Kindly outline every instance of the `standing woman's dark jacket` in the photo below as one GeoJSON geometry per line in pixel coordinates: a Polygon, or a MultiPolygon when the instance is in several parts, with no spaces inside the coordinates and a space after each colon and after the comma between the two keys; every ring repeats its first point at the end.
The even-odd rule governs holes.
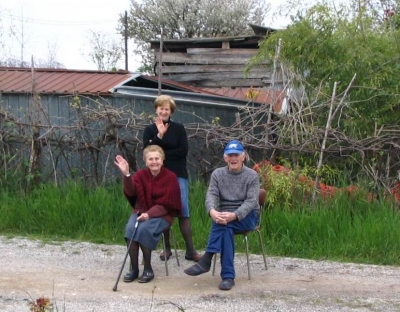
{"type": "Polygon", "coordinates": [[[157,145],[163,148],[165,155],[164,166],[176,174],[178,177],[188,179],[187,162],[186,158],[188,154],[188,140],[185,128],[181,123],[174,122],[170,119],[168,122],[169,126],[167,131],[161,140],[157,137],[158,131],[157,127],[154,123],[145,127],[143,135],[143,142],[144,148],[150,145],[157,145]]]}

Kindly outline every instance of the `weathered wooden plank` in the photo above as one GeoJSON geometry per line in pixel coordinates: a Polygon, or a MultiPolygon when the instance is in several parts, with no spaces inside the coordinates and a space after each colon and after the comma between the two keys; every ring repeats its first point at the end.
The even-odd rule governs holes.
{"type": "Polygon", "coordinates": [[[232,54],[236,55],[241,54],[255,55],[258,51],[254,49],[232,49],[212,48],[187,48],[187,54],[232,54]]]}
{"type": "MultiPolygon", "coordinates": [[[[250,59],[251,59],[253,55],[242,54],[234,55],[229,54],[227,55],[221,54],[217,55],[213,54],[203,54],[199,55],[195,54],[177,53],[163,53],[162,59],[163,63],[191,64],[203,64],[207,65],[216,64],[231,64],[242,65],[247,64],[250,59]]],[[[261,64],[269,64],[270,62],[268,59],[261,64]]],[[[157,58],[158,60],[158,53],[156,53],[157,58]]]]}
{"type": "MultiPolygon", "coordinates": [[[[244,72],[245,65],[174,65],[170,66],[162,66],[162,74],[179,73],[209,73],[224,72],[228,71],[233,72],[244,72]]],[[[251,68],[251,72],[267,72],[272,71],[271,66],[267,66],[263,65],[264,66],[259,66],[251,68]]]]}
{"type": "Polygon", "coordinates": [[[261,79],[226,79],[217,81],[213,80],[204,80],[194,81],[190,84],[196,87],[252,87],[250,86],[257,87],[261,87],[266,85],[261,82],[261,79]]]}
{"type": "MultiPolygon", "coordinates": [[[[222,42],[226,41],[226,38],[220,38],[221,40],[214,38],[210,41],[199,38],[196,41],[183,39],[177,40],[164,40],[164,46],[167,50],[172,51],[184,51],[187,47],[198,48],[222,48],[222,42]]],[[[260,36],[246,36],[241,38],[232,38],[229,40],[230,48],[238,48],[236,49],[244,48],[248,48],[257,49],[260,40],[260,36]]],[[[155,51],[159,51],[160,45],[159,41],[153,42],[150,42],[151,49],[155,51]]]]}
{"type": "Polygon", "coordinates": [[[220,72],[216,73],[196,73],[184,74],[168,75],[169,79],[180,82],[186,82],[202,80],[213,80],[236,79],[270,79],[271,72],[255,72],[251,73],[247,76],[241,72],[220,72]]]}
{"type": "Polygon", "coordinates": [[[229,41],[225,41],[223,42],[222,43],[222,49],[229,49],[230,47],[230,42],[229,41]]]}
{"type": "Polygon", "coordinates": [[[266,78],[262,79],[262,82],[263,86],[271,86],[273,82],[275,86],[278,85],[283,85],[283,80],[281,78],[277,77],[274,80],[274,81],[270,78],[266,78]]]}
{"type": "MultiPolygon", "coordinates": [[[[191,81],[190,85],[201,88],[202,87],[208,88],[211,87],[264,87],[272,85],[270,79],[266,80],[258,79],[225,79],[217,81],[213,80],[205,80],[191,81]]],[[[274,83],[275,87],[284,85],[281,80],[275,80],[274,83]]]]}

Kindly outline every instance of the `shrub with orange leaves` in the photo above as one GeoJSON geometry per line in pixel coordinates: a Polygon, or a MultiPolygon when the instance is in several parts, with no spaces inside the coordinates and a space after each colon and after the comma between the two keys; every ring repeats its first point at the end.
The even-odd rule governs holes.
{"type": "Polygon", "coordinates": [[[320,194],[324,200],[325,199],[332,197],[337,193],[338,195],[341,191],[341,190],[335,187],[327,185],[323,183],[319,183],[319,186],[320,194]]]}
{"type": "Polygon", "coordinates": [[[397,182],[390,190],[391,195],[393,196],[396,203],[399,203],[400,201],[400,182],[397,182]]]}
{"type": "Polygon", "coordinates": [[[259,90],[252,87],[250,87],[250,89],[249,87],[245,93],[246,98],[248,98],[254,101],[260,94],[260,91],[259,90]]]}
{"type": "MultiPolygon", "coordinates": [[[[292,184],[292,189],[298,188],[296,189],[302,188],[303,194],[309,194],[315,185],[315,181],[305,175],[297,175],[291,174],[292,171],[284,166],[280,165],[274,165],[268,160],[263,160],[253,166],[253,169],[259,173],[263,181],[262,185],[268,192],[270,195],[270,189],[274,186],[270,176],[275,173],[280,173],[286,176],[290,176],[295,177],[296,181],[292,181],[287,178],[286,184],[292,184]],[[299,185],[293,185],[297,183],[299,185]]],[[[363,191],[356,186],[348,186],[345,188],[339,188],[321,183],[318,184],[319,195],[324,199],[332,198],[335,195],[344,192],[349,196],[353,196],[363,191]]],[[[396,186],[392,188],[392,193],[396,200],[396,201],[400,202],[400,181],[396,186]]],[[[374,197],[371,193],[366,193],[364,197],[367,197],[368,201],[372,201],[374,197]]],[[[285,183],[281,183],[282,187],[285,183]]]]}
{"type": "MultiPolygon", "coordinates": [[[[293,171],[282,165],[273,165],[269,160],[265,160],[254,165],[253,169],[258,172],[262,180],[261,187],[267,191],[268,197],[268,203],[271,205],[279,204],[286,208],[296,207],[299,199],[308,198],[311,190],[309,183],[298,183],[299,175],[298,171],[293,171]]],[[[302,180],[309,181],[304,178],[302,180]]],[[[301,176],[305,177],[305,175],[301,176]]]]}

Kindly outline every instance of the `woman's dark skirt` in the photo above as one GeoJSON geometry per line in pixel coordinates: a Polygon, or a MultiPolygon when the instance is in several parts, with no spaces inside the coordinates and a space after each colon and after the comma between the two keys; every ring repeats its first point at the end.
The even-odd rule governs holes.
{"type": "Polygon", "coordinates": [[[137,217],[137,213],[131,215],[126,226],[125,238],[129,240],[132,239],[132,235],[134,234],[133,241],[137,242],[142,245],[152,250],[155,250],[161,238],[162,233],[170,226],[169,223],[162,218],[151,218],[145,221],[139,221],[136,231],[134,229],[137,217]]]}

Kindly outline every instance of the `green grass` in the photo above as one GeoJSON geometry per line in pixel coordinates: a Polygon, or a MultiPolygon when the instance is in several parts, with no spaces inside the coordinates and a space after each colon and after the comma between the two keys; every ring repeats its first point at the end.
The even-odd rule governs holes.
{"type": "MultiPolygon", "coordinates": [[[[299,200],[295,208],[287,209],[286,204],[281,207],[277,204],[266,208],[262,217],[262,233],[267,254],[271,256],[284,256],[315,259],[325,259],[375,264],[400,265],[400,223],[399,212],[388,203],[379,201],[369,202],[360,197],[348,198],[345,194],[330,200],[317,202],[312,204],[299,200]]],[[[79,184],[71,182],[60,188],[49,184],[40,186],[28,196],[15,191],[1,190],[0,221],[0,234],[8,236],[25,236],[39,238],[43,240],[79,240],[99,243],[124,244],[123,237],[126,223],[131,212],[131,208],[123,196],[120,184],[110,187],[88,189],[79,184]]],[[[198,250],[204,250],[207,242],[211,221],[205,211],[204,204],[206,185],[199,182],[193,182],[190,187],[190,204],[193,239],[198,250]]],[[[173,230],[180,249],[184,249],[184,243],[179,231],[178,222],[174,222],[173,230]]],[[[251,253],[261,253],[258,238],[254,235],[250,240],[251,253]]],[[[236,237],[237,251],[243,252],[244,248],[241,238],[236,237]]]]}
{"type": "Polygon", "coordinates": [[[28,197],[18,193],[1,192],[2,197],[0,211],[2,217],[0,221],[0,232],[21,235],[41,237],[50,237],[54,239],[69,239],[84,240],[101,243],[120,243],[126,222],[132,210],[123,196],[121,186],[106,188],[86,189],[81,184],[69,183],[61,188],[50,185],[44,185],[34,190],[28,197]]]}
{"type": "Polygon", "coordinates": [[[312,207],[305,205],[294,211],[285,211],[275,208],[268,211],[263,221],[265,223],[264,232],[266,239],[265,243],[270,253],[286,256],[316,259],[326,259],[367,263],[399,265],[400,245],[398,238],[400,234],[400,220],[398,212],[395,212],[389,204],[380,202],[370,202],[360,199],[347,197],[343,195],[328,202],[321,201],[312,207]]]}

